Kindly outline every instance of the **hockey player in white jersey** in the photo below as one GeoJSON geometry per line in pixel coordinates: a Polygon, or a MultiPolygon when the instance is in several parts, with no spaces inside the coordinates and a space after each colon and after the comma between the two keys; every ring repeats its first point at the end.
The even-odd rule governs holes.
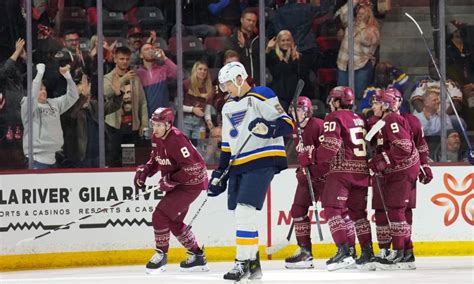
{"type": "Polygon", "coordinates": [[[261,210],[266,196],[267,190],[274,175],[287,167],[286,153],[282,136],[291,135],[293,128],[292,119],[286,114],[281,106],[275,93],[269,88],[261,86],[257,87],[250,87],[246,81],[247,73],[243,65],[237,61],[225,65],[219,72],[218,78],[221,90],[229,93],[230,97],[222,109],[223,124],[222,131],[222,142],[219,168],[213,171],[208,190],[208,196],[217,196],[226,190],[228,182],[228,210],[235,210],[236,228],[236,254],[235,266],[229,272],[224,275],[224,279],[238,281],[244,278],[258,279],[262,277],[258,252],[258,231],[256,223],[257,210],[261,210]],[[220,179],[230,162],[230,169],[224,177],[220,179]]]}

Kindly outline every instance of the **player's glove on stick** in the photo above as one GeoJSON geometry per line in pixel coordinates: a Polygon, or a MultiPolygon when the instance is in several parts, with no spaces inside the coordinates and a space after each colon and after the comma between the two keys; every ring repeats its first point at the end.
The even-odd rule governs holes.
{"type": "Polygon", "coordinates": [[[217,182],[221,176],[223,172],[222,170],[217,169],[212,172],[210,181],[208,187],[207,195],[210,197],[214,197],[219,195],[225,191],[227,187],[227,181],[228,177],[227,176],[222,178],[219,182],[217,182]]]}
{"type": "Polygon", "coordinates": [[[368,165],[369,169],[377,175],[381,175],[383,171],[391,166],[391,163],[388,156],[385,152],[380,153],[382,154],[375,155],[370,161],[369,159],[368,165]]]}
{"type": "Polygon", "coordinates": [[[159,187],[160,191],[162,191],[166,192],[171,190],[175,188],[179,183],[172,181],[170,176],[169,174],[162,177],[159,182],[159,187]]]}
{"type": "Polygon", "coordinates": [[[256,136],[262,138],[268,139],[273,137],[276,129],[276,124],[272,122],[266,120],[262,118],[257,118],[250,122],[248,129],[256,136]]]}
{"type": "Polygon", "coordinates": [[[149,170],[147,166],[145,165],[141,165],[137,167],[136,172],[134,179],[134,184],[137,188],[142,189],[146,188],[145,187],[145,183],[149,173],[149,170]]]}
{"type": "Polygon", "coordinates": [[[422,165],[420,169],[418,177],[419,181],[423,184],[427,184],[433,179],[433,175],[431,169],[428,165],[422,165]]]}
{"type": "Polygon", "coordinates": [[[302,167],[308,167],[313,164],[313,163],[308,152],[309,151],[304,151],[299,153],[298,152],[297,159],[299,163],[302,167]]]}

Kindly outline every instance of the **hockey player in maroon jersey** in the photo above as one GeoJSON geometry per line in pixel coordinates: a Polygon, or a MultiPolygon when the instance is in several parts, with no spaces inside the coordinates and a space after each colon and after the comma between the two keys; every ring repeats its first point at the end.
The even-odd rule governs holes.
{"type": "MultiPolygon", "coordinates": [[[[407,121],[410,127],[413,141],[419,153],[421,166],[418,176],[419,181],[424,184],[428,184],[433,178],[431,169],[428,163],[429,152],[428,148],[419,119],[415,116],[409,113],[400,113],[400,107],[403,101],[403,98],[400,92],[396,88],[390,87],[385,90],[385,92],[393,94],[398,100],[397,112],[407,121]]],[[[416,180],[412,185],[410,192],[410,197],[405,214],[406,220],[409,227],[409,233],[405,242],[405,255],[402,263],[405,264],[400,268],[409,269],[415,269],[413,249],[413,244],[411,239],[413,218],[413,214],[412,209],[416,208],[416,180]]],[[[380,250],[379,257],[383,258],[389,255],[389,252],[391,240],[383,239],[389,237],[389,229],[388,222],[386,222],[383,226],[377,225],[377,236],[380,250]]],[[[380,210],[384,208],[376,208],[380,210]]]]}
{"type": "Polygon", "coordinates": [[[303,141],[299,141],[296,125],[293,136],[295,141],[298,161],[300,165],[296,171],[296,175],[298,183],[290,213],[294,223],[295,234],[299,248],[293,255],[285,259],[285,267],[290,269],[307,268],[314,268],[313,264],[312,247],[310,235],[311,231],[311,225],[308,216],[308,210],[312,203],[309,191],[309,186],[304,172],[304,168],[309,168],[315,200],[317,201],[321,195],[324,184],[322,178],[317,180],[314,178],[316,173],[316,150],[319,146],[322,134],[323,120],[313,117],[312,104],[310,99],[301,95],[297,101],[296,115],[293,106],[293,102],[290,106],[290,113],[294,119],[298,114],[298,120],[303,131],[302,132],[303,141]]]}
{"type": "Polygon", "coordinates": [[[158,273],[166,270],[167,256],[169,245],[170,231],[188,251],[188,258],[179,265],[182,271],[208,271],[206,259],[203,250],[198,245],[194,235],[183,222],[190,205],[208,185],[208,180],[205,162],[186,136],[178,129],[173,126],[174,118],[173,110],[160,107],[151,116],[150,123],[153,128],[152,149],[149,161],[145,164],[138,167],[134,180],[135,186],[139,188],[145,187],[146,178],[154,175],[160,170],[161,176],[158,188],[166,193],[154,210],[152,220],[156,245],[156,252],[146,266],[146,270],[148,274],[158,273]]]}
{"type": "Polygon", "coordinates": [[[382,269],[397,266],[397,264],[404,261],[405,249],[412,249],[405,244],[410,232],[410,227],[407,222],[406,211],[409,206],[409,201],[419,173],[420,163],[418,151],[412,137],[412,130],[408,121],[398,113],[399,99],[393,89],[379,91],[375,96],[373,104],[374,115],[384,120],[385,124],[376,135],[377,146],[374,157],[369,162],[369,167],[375,174],[373,181],[373,198],[372,205],[375,210],[375,214],[377,229],[377,237],[382,248],[387,248],[392,243],[393,250],[388,256],[377,259],[382,269]]]}
{"type": "Polygon", "coordinates": [[[322,196],[322,203],[333,239],[338,249],[336,255],[327,261],[327,269],[331,271],[351,266],[355,263],[362,265],[373,258],[370,224],[367,219],[366,200],[368,191],[369,175],[367,164],[367,155],[364,137],[366,133],[366,124],[363,118],[351,110],[354,100],[354,91],[348,87],[336,87],[329,93],[328,102],[332,112],[326,118],[323,125],[324,129],[323,140],[317,151],[317,175],[323,175],[325,166],[329,166],[326,184],[322,196]],[[343,211],[348,208],[349,217],[354,223],[357,237],[362,248],[362,256],[355,261],[350,254],[346,223],[343,218],[343,211]]]}

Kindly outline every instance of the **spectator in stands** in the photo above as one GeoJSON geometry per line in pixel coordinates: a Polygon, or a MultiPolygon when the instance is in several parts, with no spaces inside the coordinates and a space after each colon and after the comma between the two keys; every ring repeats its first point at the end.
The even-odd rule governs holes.
{"type": "Polygon", "coordinates": [[[168,84],[169,80],[173,80],[176,79],[177,73],[177,67],[175,63],[167,57],[163,50],[149,43],[145,43],[141,48],[140,53],[140,57],[142,60],[142,64],[137,70],[137,74],[144,88],[148,107],[148,112],[150,116],[158,107],[169,107],[170,105],[169,89],[168,84]]]}
{"type": "Polygon", "coordinates": [[[398,89],[403,96],[403,102],[400,111],[403,113],[410,113],[410,108],[408,102],[410,101],[410,97],[415,84],[409,75],[393,66],[388,62],[381,62],[376,65],[375,70],[374,83],[366,87],[363,93],[363,98],[358,107],[366,118],[373,115],[373,112],[371,108],[372,99],[376,92],[376,91],[390,87],[394,87],[398,89]]]}
{"type": "Polygon", "coordinates": [[[143,33],[140,27],[133,27],[128,30],[127,40],[128,42],[128,46],[132,53],[131,58],[131,66],[139,66],[140,64],[140,50],[142,46],[143,42],[142,43],[143,33]]]}
{"type": "Polygon", "coordinates": [[[446,70],[447,76],[463,86],[467,81],[469,74],[472,74],[474,70],[474,56],[469,48],[469,44],[465,43],[466,33],[466,24],[453,20],[448,25],[448,33],[449,31],[448,40],[446,44],[446,64],[447,68],[446,70]]]}
{"type": "Polygon", "coordinates": [[[310,67],[301,61],[302,57],[301,53],[297,49],[291,33],[287,30],[283,30],[278,33],[278,35],[269,41],[266,48],[266,62],[273,79],[270,85],[277,95],[280,103],[286,112],[293,99],[298,80],[307,76],[310,67]]]}
{"type": "MultiPolygon", "coordinates": [[[[275,11],[275,14],[270,22],[267,35],[271,38],[277,35],[282,30],[287,30],[292,34],[296,46],[307,64],[312,67],[315,72],[317,71],[317,54],[316,37],[312,30],[312,24],[315,17],[319,17],[325,14],[329,11],[329,1],[322,0],[321,3],[311,4],[306,4],[296,0],[288,0],[286,4],[275,11]]],[[[305,87],[310,87],[309,79],[305,87]]],[[[309,94],[302,94],[302,96],[306,96],[309,94]]]]}
{"type": "MultiPolygon", "coordinates": [[[[199,139],[204,139],[206,134],[206,130],[204,118],[206,109],[209,102],[215,92],[215,88],[212,84],[207,63],[203,61],[197,61],[193,66],[190,78],[183,82],[184,98],[183,106],[184,116],[184,126],[183,133],[191,139],[192,143],[196,146],[199,139]]],[[[214,127],[213,123],[208,121],[208,128],[212,128],[214,127]]]]}
{"type": "Polygon", "coordinates": [[[48,98],[46,89],[42,83],[42,79],[45,71],[45,65],[41,63],[37,65],[37,74],[33,81],[32,89],[33,111],[30,115],[27,109],[27,97],[23,97],[21,104],[21,111],[23,126],[25,130],[23,137],[23,148],[25,156],[33,160],[33,169],[42,169],[54,167],[56,163],[55,155],[61,148],[64,142],[63,137],[63,133],[60,121],[60,115],[67,111],[78,99],[78,91],[70,73],[68,66],[58,68],[60,73],[67,80],[67,91],[63,96],[56,98],[48,98]],[[28,140],[29,132],[28,125],[31,118],[33,125],[33,157],[28,157],[28,140]]]}
{"type": "Polygon", "coordinates": [[[255,79],[258,86],[260,82],[259,45],[259,38],[257,26],[258,13],[253,9],[247,9],[242,12],[240,20],[241,27],[237,29],[231,37],[232,49],[238,52],[241,61],[250,76],[255,79]]]}
{"type": "MultiPolygon", "coordinates": [[[[446,151],[447,162],[460,162],[465,160],[465,155],[461,149],[461,139],[458,131],[457,131],[453,129],[447,130],[446,151]]],[[[441,147],[438,147],[435,152],[434,154],[435,158],[435,161],[440,162],[441,160],[441,147]]]]}
{"type": "Polygon", "coordinates": [[[71,74],[73,78],[78,80],[78,81],[82,78],[82,74],[91,75],[91,61],[90,57],[88,53],[84,53],[80,48],[80,36],[78,32],[74,31],[66,31],[63,36],[64,36],[64,47],[62,51],[71,63],[70,62],[71,70],[71,74]]]}
{"type": "MultiPolygon", "coordinates": [[[[415,110],[419,112],[423,106],[422,98],[427,89],[435,88],[440,89],[440,84],[439,80],[431,78],[439,78],[438,74],[434,65],[430,60],[429,65],[429,77],[418,81],[412,93],[410,98],[410,102],[415,110]]],[[[446,82],[446,86],[447,90],[451,96],[455,107],[458,112],[462,112],[462,107],[463,95],[461,91],[458,83],[454,81],[447,77],[446,82]]],[[[450,115],[455,114],[451,104],[449,100],[446,100],[446,113],[450,115]]],[[[436,64],[438,64],[438,60],[435,58],[436,64]]]]}
{"type": "MultiPolygon", "coordinates": [[[[429,88],[425,93],[423,97],[423,108],[421,112],[414,112],[413,114],[418,117],[421,123],[423,130],[425,136],[439,136],[441,129],[441,122],[439,113],[440,109],[440,100],[439,89],[433,88],[429,88]]],[[[446,116],[446,129],[452,129],[453,127],[449,116],[446,116]]]]}
{"type": "Polygon", "coordinates": [[[22,131],[23,131],[20,111],[21,105],[20,103],[23,96],[26,92],[22,84],[25,76],[26,65],[23,63],[26,58],[26,53],[24,49],[25,41],[21,38],[16,41],[14,52],[11,55],[0,67],[0,149],[4,150],[0,153],[0,168],[6,167],[10,168],[23,166],[24,159],[21,146],[22,131]]]}
{"type": "MultiPolygon", "coordinates": [[[[362,98],[363,91],[371,81],[375,62],[375,54],[376,50],[379,45],[380,36],[379,25],[373,14],[371,7],[365,1],[356,6],[356,13],[353,36],[354,44],[354,66],[355,86],[356,100],[360,101],[362,98]]],[[[348,63],[349,59],[348,50],[348,42],[349,36],[347,27],[348,21],[348,6],[346,2],[334,15],[339,15],[344,28],[344,33],[337,60],[338,74],[338,86],[348,86],[348,63]]],[[[360,2],[358,0],[353,0],[354,5],[360,2]]]]}
{"type": "MultiPolygon", "coordinates": [[[[420,111],[420,106],[424,104],[424,99],[422,103],[423,96],[426,92],[431,91],[436,92],[440,95],[440,83],[441,82],[429,79],[419,81],[416,87],[411,96],[410,102],[411,102],[415,109],[415,111],[420,111]]],[[[448,79],[446,82],[447,91],[451,97],[454,105],[458,113],[462,113],[463,103],[463,95],[457,83],[453,81],[448,79]]],[[[456,129],[460,130],[459,121],[454,113],[453,107],[450,100],[446,98],[446,113],[449,117],[451,121],[452,126],[456,129]]],[[[461,117],[461,122],[465,129],[466,124],[461,117]]]]}
{"type": "Polygon", "coordinates": [[[463,92],[464,104],[463,108],[462,117],[466,120],[467,124],[467,129],[472,130],[474,130],[474,82],[466,83],[463,87],[463,92]]]}
{"type": "MultiPolygon", "coordinates": [[[[132,131],[136,137],[142,137],[144,129],[148,126],[148,112],[145,94],[141,83],[135,71],[130,69],[130,60],[131,52],[129,48],[123,46],[116,48],[114,56],[115,68],[110,72],[104,76],[104,94],[105,98],[109,99],[119,94],[120,90],[112,87],[113,77],[118,75],[121,88],[129,84],[130,88],[131,120],[131,127],[132,131]]],[[[123,139],[121,130],[122,126],[122,121],[124,110],[121,109],[106,116],[105,118],[107,138],[107,164],[114,167],[121,166],[121,144],[123,139]]]]}
{"type": "MultiPolygon", "coordinates": [[[[83,75],[82,81],[77,85],[80,96],[76,103],[64,115],[77,122],[76,123],[74,138],[64,142],[69,147],[69,151],[64,150],[66,158],[72,162],[74,167],[79,167],[90,168],[99,167],[99,148],[98,107],[98,103],[97,99],[91,96],[91,85],[86,75],[83,75]]],[[[105,115],[118,111],[121,108],[124,91],[123,87],[121,91],[120,81],[118,76],[113,76],[111,86],[115,90],[119,90],[116,95],[104,100],[104,111],[105,115]]]]}

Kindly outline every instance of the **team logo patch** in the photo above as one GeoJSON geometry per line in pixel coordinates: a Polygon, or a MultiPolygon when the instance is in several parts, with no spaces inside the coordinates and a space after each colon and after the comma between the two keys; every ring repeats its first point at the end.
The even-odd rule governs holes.
{"type": "Polygon", "coordinates": [[[232,128],[230,131],[230,136],[234,138],[237,137],[238,133],[237,127],[240,125],[245,117],[247,110],[242,110],[244,111],[239,111],[234,113],[226,114],[227,119],[228,119],[232,126],[232,128]]]}

